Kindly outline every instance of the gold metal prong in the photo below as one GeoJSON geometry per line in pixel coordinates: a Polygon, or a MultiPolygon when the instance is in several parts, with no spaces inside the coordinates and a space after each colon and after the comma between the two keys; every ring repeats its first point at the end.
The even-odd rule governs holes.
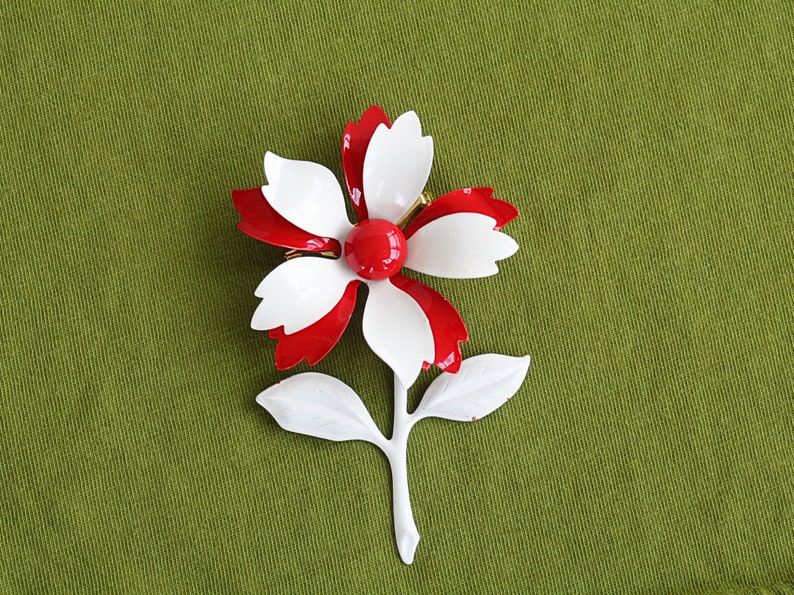
{"type": "Polygon", "coordinates": [[[404,229],[413,217],[423,208],[431,203],[434,199],[430,193],[424,190],[408,210],[395,224],[399,228],[404,229]]]}
{"type": "Polygon", "coordinates": [[[329,250],[317,252],[305,252],[295,249],[290,249],[285,254],[285,259],[289,261],[295,258],[307,255],[312,255],[319,256],[327,258],[337,258],[340,256],[332,250],[329,250]]]}

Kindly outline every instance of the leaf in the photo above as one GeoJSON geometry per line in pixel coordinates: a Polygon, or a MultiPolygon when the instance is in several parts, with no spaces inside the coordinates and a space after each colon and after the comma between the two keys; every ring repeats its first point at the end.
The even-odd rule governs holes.
{"type": "Polygon", "coordinates": [[[462,362],[460,370],[455,374],[445,372],[439,375],[430,385],[413,415],[418,419],[429,417],[438,417],[458,421],[475,421],[488,415],[510,399],[517,391],[525,378],[530,362],[530,356],[514,357],[496,354],[487,354],[466,359],[462,362]]]}
{"type": "Polygon", "coordinates": [[[283,429],[294,432],[334,441],[362,440],[381,445],[385,440],[360,398],[352,389],[340,380],[324,374],[310,372],[296,375],[268,388],[257,396],[256,401],[269,412],[283,429]]]}

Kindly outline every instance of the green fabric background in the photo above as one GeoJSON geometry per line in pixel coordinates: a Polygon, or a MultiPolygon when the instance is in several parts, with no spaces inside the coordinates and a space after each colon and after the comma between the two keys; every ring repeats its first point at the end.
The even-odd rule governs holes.
{"type": "MultiPolygon", "coordinates": [[[[262,2],[108,3],[14,0],[0,7],[2,297],[0,447],[0,591],[9,593],[342,591],[351,592],[741,592],[794,593],[793,170],[794,2],[542,2],[335,3],[262,2]],[[435,140],[436,157],[428,188],[435,195],[463,186],[490,185],[522,212],[506,229],[522,246],[495,277],[466,281],[430,280],[459,308],[471,332],[463,355],[492,352],[534,356],[527,380],[516,399],[475,425],[431,420],[418,425],[410,442],[409,468],[415,516],[422,538],[413,567],[400,563],[392,536],[388,464],[374,447],[360,442],[336,444],[284,432],[254,401],[255,394],[290,374],[275,371],[273,341],[249,328],[258,283],[284,253],[238,233],[229,191],[263,184],[263,152],[324,163],[341,177],[340,142],[343,126],[376,102],[393,117],[414,108],[435,140]]],[[[381,429],[391,428],[391,375],[362,341],[359,307],[342,343],[315,369],[335,375],[359,391],[381,429]]],[[[425,372],[411,393],[413,403],[436,372],[425,372]]]]}

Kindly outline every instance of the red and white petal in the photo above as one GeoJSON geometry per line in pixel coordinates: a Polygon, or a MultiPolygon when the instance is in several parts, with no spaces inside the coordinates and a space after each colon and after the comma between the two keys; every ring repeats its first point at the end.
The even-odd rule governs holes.
{"type": "Polygon", "coordinates": [[[433,362],[426,360],[427,364],[434,363],[442,370],[455,374],[460,368],[462,357],[460,342],[468,341],[468,332],[460,315],[453,305],[435,290],[416,280],[405,276],[400,273],[390,278],[391,283],[412,297],[419,305],[428,319],[433,336],[435,353],[433,362]]]}
{"type": "Polygon", "coordinates": [[[412,297],[386,280],[369,283],[369,292],[363,316],[363,334],[371,349],[386,363],[390,366],[404,387],[408,388],[413,384],[426,361],[431,362],[434,357],[434,347],[432,331],[428,320],[421,308],[412,297]]]}
{"type": "Polygon", "coordinates": [[[283,217],[293,224],[306,231],[315,235],[343,240],[352,226],[348,220],[342,191],[333,173],[322,165],[310,162],[284,159],[268,151],[265,156],[264,167],[269,184],[261,189],[271,206],[283,217]]]}
{"type": "Polygon", "coordinates": [[[423,191],[429,175],[433,158],[433,142],[431,136],[422,136],[420,121],[416,113],[410,111],[397,118],[390,128],[383,124],[379,125],[372,136],[365,156],[363,174],[363,187],[369,218],[380,218],[395,222],[405,213],[423,191]]]}
{"type": "Polygon", "coordinates": [[[260,187],[250,189],[232,191],[232,197],[235,208],[243,219],[237,226],[240,231],[256,239],[273,245],[305,251],[318,251],[331,250],[341,254],[341,245],[336,239],[318,237],[297,227],[279,215],[267,201],[260,187]]]}
{"type": "Polygon", "coordinates": [[[278,341],[275,354],[276,365],[279,370],[283,370],[293,367],[306,358],[308,365],[314,365],[326,356],[340,339],[349,322],[355,306],[357,289],[360,281],[355,280],[349,282],[341,299],[334,308],[314,324],[292,334],[285,334],[283,326],[270,330],[268,334],[273,339],[278,341]]]}
{"type": "Polygon", "coordinates": [[[372,137],[379,124],[390,127],[390,122],[384,111],[378,106],[372,106],[364,112],[358,123],[348,122],[343,135],[342,150],[342,162],[349,194],[358,216],[359,222],[368,218],[368,214],[365,197],[363,193],[363,169],[366,152],[372,137]]]}
{"type": "Polygon", "coordinates": [[[493,189],[485,187],[461,189],[445,194],[436,199],[411,220],[404,233],[405,237],[409,238],[419,229],[430,222],[450,214],[462,212],[478,213],[492,217],[496,222],[495,229],[499,229],[518,216],[518,210],[510,203],[493,197],[493,189]]]}
{"type": "Polygon", "coordinates": [[[455,213],[432,221],[417,230],[411,238],[407,240],[408,252],[404,266],[422,273],[447,278],[478,278],[492,275],[498,272],[496,261],[509,257],[517,251],[518,245],[512,238],[494,229],[496,221],[491,217],[476,213],[455,213]]]}
{"type": "Polygon", "coordinates": [[[268,330],[283,326],[286,334],[294,333],[318,321],[336,306],[342,298],[348,283],[356,277],[343,259],[330,259],[306,256],[293,259],[282,264],[272,271],[260,284],[254,294],[263,299],[254,314],[251,325],[255,330],[268,330]]]}

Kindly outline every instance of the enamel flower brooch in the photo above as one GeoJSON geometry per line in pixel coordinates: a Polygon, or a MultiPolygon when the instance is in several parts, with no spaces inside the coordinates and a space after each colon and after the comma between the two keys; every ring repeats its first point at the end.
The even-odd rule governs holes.
{"type": "Polygon", "coordinates": [[[414,112],[407,112],[391,123],[381,108],[374,106],[345,128],[342,144],[342,162],[348,190],[358,221],[354,224],[348,219],[342,190],[332,172],[320,164],[284,159],[268,151],[263,162],[268,185],[232,192],[233,202],[242,219],[237,228],[253,238],[288,249],[285,262],[268,274],[254,292],[261,300],[250,324],[278,341],[275,354],[277,369],[289,369],[305,359],[312,366],[328,354],[341,337],[354,310],[359,284],[368,286],[362,324],[366,344],[394,371],[394,426],[391,439],[385,439],[355,391],[335,377],[312,372],[294,375],[262,392],[256,399],[285,430],[335,441],[364,440],[383,450],[392,469],[395,536],[400,557],[411,565],[419,539],[409,500],[406,453],[409,433],[415,423],[426,416],[473,422],[494,411],[517,392],[528,370],[530,356],[481,355],[463,360],[459,343],[468,340],[467,328],[454,306],[435,290],[405,274],[406,270],[455,279],[478,278],[498,273],[496,262],[515,254],[519,245],[499,229],[519,214],[513,205],[493,197],[492,188],[467,188],[445,194],[434,200],[425,190],[433,158],[433,138],[422,135],[420,120],[414,112]],[[414,413],[407,412],[407,392],[422,371],[434,363],[443,372],[431,383],[414,413]]]}

